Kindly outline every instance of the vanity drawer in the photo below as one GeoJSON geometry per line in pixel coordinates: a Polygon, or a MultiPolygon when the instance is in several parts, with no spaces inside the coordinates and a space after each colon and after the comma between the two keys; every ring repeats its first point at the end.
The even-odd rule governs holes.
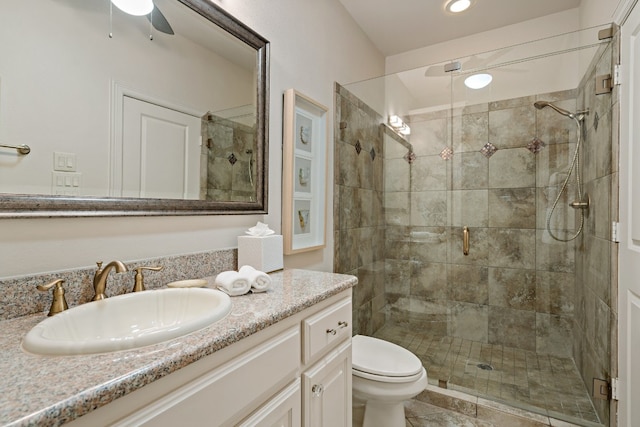
{"type": "Polygon", "coordinates": [[[336,303],[303,321],[303,363],[309,363],[317,356],[339,343],[352,334],[352,310],[351,299],[347,298],[336,303]]]}
{"type": "Polygon", "coordinates": [[[194,426],[216,425],[225,427],[235,425],[241,415],[253,410],[285,384],[294,379],[299,365],[300,337],[298,327],[293,327],[261,344],[193,381],[173,391],[115,424],[123,427],[128,426],[173,427],[181,425],[194,426]]]}

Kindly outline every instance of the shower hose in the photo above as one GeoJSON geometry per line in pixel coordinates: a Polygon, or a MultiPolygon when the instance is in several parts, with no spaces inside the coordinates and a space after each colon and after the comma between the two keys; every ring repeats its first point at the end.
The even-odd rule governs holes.
{"type": "Polygon", "coordinates": [[[582,140],[582,121],[584,117],[583,115],[570,117],[577,123],[577,142],[575,152],[568,173],[554,202],[546,220],[546,229],[550,236],[555,240],[561,242],[568,242],[577,238],[583,230],[585,213],[584,214],[584,209],[579,209],[580,213],[580,224],[575,234],[568,238],[562,238],[555,235],[551,228],[551,222],[552,216],[563,194],[567,189],[572,172],[575,174],[575,179],[577,187],[577,195],[578,201],[582,201],[582,184],[579,171],[579,156],[582,140]]]}

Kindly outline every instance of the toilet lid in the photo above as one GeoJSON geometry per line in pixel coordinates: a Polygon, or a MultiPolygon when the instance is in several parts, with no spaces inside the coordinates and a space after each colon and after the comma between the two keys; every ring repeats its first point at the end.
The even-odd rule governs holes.
{"type": "Polygon", "coordinates": [[[367,336],[357,335],[352,338],[352,366],[354,370],[375,375],[391,377],[408,377],[415,376],[421,373],[423,368],[422,364],[419,358],[409,351],[393,343],[367,336]]]}

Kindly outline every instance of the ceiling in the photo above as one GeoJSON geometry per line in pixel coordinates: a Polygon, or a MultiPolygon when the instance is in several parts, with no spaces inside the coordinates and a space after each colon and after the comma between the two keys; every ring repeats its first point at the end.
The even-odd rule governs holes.
{"type": "Polygon", "coordinates": [[[494,29],[578,7],[581,0],[476,0],[472,7],[466,11],[455,16],[444,11],[445,0],[339,0],[383,55],[389,56],[446,41],[494,29]]]}

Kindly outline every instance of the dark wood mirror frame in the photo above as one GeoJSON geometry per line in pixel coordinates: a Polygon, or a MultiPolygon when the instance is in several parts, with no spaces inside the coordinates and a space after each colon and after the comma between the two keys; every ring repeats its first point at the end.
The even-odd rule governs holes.
{"type": "Polygon", "coordinates": [[[132,198],[81,197],[8,194],[0,194],[0,218],[53,217],[147,216],[178,215],[220,215],[243,214],[266,214],[268,205],[268,113],[269,91],[269,42],[250,28],[239,21],[223,9],[207,0],[177,0],[251,47],[255,49],[257,61],[256,126],[257,149],[256,158],[256,202],[222,202],[198,200],[148,199],[132,198]]]}

